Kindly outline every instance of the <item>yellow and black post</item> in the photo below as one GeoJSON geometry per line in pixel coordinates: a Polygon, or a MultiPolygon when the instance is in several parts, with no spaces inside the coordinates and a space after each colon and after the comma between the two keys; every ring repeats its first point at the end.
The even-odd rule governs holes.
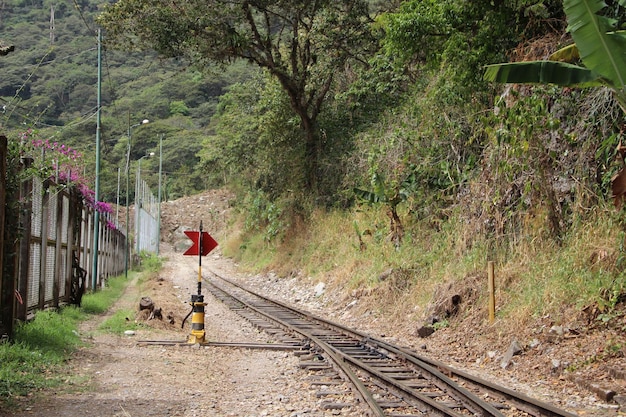
{"type": "Polygon", "coordinates": [[[193,294],[191,296],[192,315],[191,334],[189,335],[188,342],[190,344],[201,344],[205,343],[204,317],[205,313],[205,309],[204,296],[200,294],[197,295],[193,294]]]}
{"type": "Polygon", "coordinates": [[[190,304],[192,307],[192,318],[191,333],[188,340],[188,344],[201,344],[205,343],[205,337],[204,320],[206,303],[204,303],[204,297],[201,292],[202,273],[201,270],[202,266],[203,240],[202,222],[201,220],[198,239],[199,249],[199,262],[197,288],[197,294],[192,294],[190,304]]]}

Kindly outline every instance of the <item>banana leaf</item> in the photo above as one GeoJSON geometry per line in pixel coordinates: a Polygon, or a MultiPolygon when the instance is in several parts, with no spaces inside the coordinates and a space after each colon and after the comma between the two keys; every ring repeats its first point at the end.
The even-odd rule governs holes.
{"type": "Polygon", "coordinates": [[[575,43],[564,47],[550,55],[549,60],[552,61],[558,61],[571,63],[576,62],[580,59],[579,51],[575,43]]]}
{"type": "Polygon", "coordinates": [[[524,83],[553,84],[561,86],[593,87],[603,85],[602,81],[597,74],[586,68],[563,62],[549,61],[545,60],[543,61],[534,61],[510,63],[496,64],[486,66],[486,70],[484,76],[484,80],[505,83],[524,83]]]}
{"type": "Polygon", "coordinates": [[[615,30],[615,20],[596,14],[607,5],[603,0],[564,0],[563,4],[568,21],[568,27],[585,67],[602,77],[614,90],[622,90],[626,84],[626,37],[616,33],[608,34],[615,30]]]}

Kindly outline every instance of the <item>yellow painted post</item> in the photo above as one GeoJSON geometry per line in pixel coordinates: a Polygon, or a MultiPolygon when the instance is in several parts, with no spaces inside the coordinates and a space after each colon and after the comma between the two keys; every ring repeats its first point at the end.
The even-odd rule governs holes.
{"type": "Polygon", "coordinates": [[[489,323],[493,323],[495,319],[495,286],[494,261],[488,261],[488,280],[489,302],[489,323]]]}

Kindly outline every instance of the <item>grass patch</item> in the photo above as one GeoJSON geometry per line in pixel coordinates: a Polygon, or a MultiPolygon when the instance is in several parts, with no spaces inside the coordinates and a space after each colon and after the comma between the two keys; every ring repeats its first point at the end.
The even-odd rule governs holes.
{"type": "Polygon", "coordinates": [[[89,314],[101,314],[107,311],[117,299],[119,299],[125,288],[132,280],[132,276],[130,273],[128,280],[124,276],[120,276],[109,279],[106,286],[103,290],[93,293],[86,294],[82,299],[81,308],[83,311],[89,314]]]}
{"type": "Polygon", "coordinates": [[[117,334],[123,334],[127,330],[137,330],[142,326],[134,321],[135,311],[129,309],[117,310],[111,317],[110,317],[100,324],[98,329],[106,332],[117,334]]]}
{"type": "Polygon", "coordinates": [[[163,263],[163,259],[155,254],[147,253],[142,253],[142,260],[141,265],[142,271],[150,273],[156,273],[162,269],[163,263]]]}
{"type": "MultiPolygon", "coordinates": [[[[77,330],[79,323],[92,315],[105,313],[121,295],[131,280],[120,276],[108,280],[106,287],[95,293],[84,294],[81,307],[68,306],[56,311],[38,311],[33,320],[16,327],[13,343],[0,344],[0,410],[10,410],[15,404],[16,400],[38,390],[60,386],[67,381],[67,375],[63,372],[65,363],[76,349],[84,345],[77,330]]],[[[126,320],[126,316],[135,318],[133,312],[121,311],[116,313],[102,325],[102,329],[116,333],[137,327],[133,320],[126,320]]]]}
{"type": "Polygon", "coordinates": [[[8,343],[0,345],[0,397],[0,406],[4,404],[10,406],[15,399],[26,395],[31,392],[48,387],[59,386],[65,378],[61,372],[64,362],[75,349],[82,345],[77,329],[78,322],[87,316],[77,308],[73,307],[67,307],[58,312],[42,311],[37,313],[34,320],[18,326],[15,333],[15,343],[8,343]]]}

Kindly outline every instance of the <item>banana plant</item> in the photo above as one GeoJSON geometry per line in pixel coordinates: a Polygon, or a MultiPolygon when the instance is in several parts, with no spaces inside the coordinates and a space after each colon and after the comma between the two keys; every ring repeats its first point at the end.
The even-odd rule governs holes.
{"type": "MultiPolygon", "coordinates": [[[[555,52],[548,60],[498,64],[487,66],[484,76],[485,80],[506,83],[535,83],[582,87],[604,86],[611,89],[623,112],[626,113],[626,32],[616,30],[616,20],[597,14],[608,5],[602,0],[562,0],[568,23],[568,29],[575,43],[555,52]],[[583,67],[562,61],[582,61],[583,67]]],[[[617,150],[621,156],[625,166],[612,178],[612,196],[616,207],[620,209],[626,199],[626,156],[620,143],[617,150]]],[[[618,0],[621,7],[626,7],[626,0],[618,0]]]]}
{"type": "MultiPolygon", "coordinates": [[[[575,43],[559,51],[551,56],[549,60],[496,64],[487,66],[484,76],[484,80],[505,83],[535,83],[582,87],[604,86],[610,88],[623,111],[626,112],[626,32],[616,31],[616,20],[597,14],[608,5],[602,0],[562,0],[568,23],[568,29],[575,43]],[[574,57],[579,57],[583,65],[576,65],[561,61],[568,53],[574,57]]],[[[626,0],[618,0],[621,7],[626,7],[626,0]]]]}
{"type": "Polygon", "coordinates": [[[357,197],[370,204],[384,204],[388,207],[387,214],[390,219],[390,240],[394,243],[396,247],[399,247],[403,238],[404,231],[403,226],[397,211],[398,205],[408,199],[412,188],[415,183],[415,174],[408,175],[402,182],[395,186],[388,186],[385,181],[382,175],[378,173],[374,173],[371,180],[372,190],[365,190],[358,188],[354,188],[353,190],[357,197]]]}

